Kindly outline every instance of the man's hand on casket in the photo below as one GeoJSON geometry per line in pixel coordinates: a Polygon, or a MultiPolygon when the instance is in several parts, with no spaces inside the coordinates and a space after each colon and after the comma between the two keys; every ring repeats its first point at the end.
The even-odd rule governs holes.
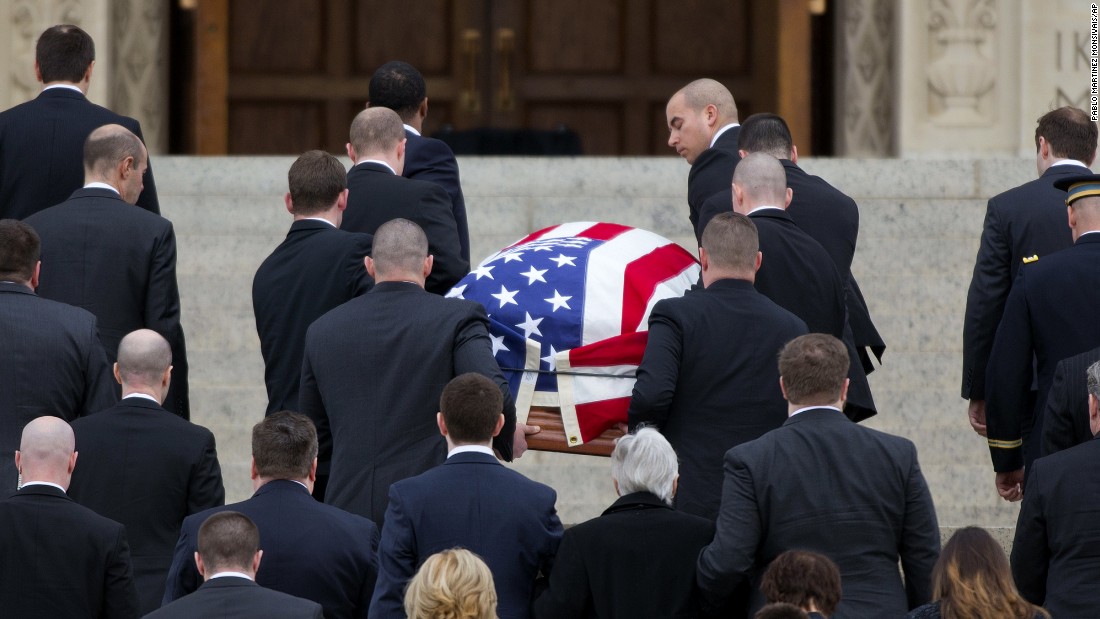
{"type": "Polygon", "coordinates": [[[526,437],[537,433],[541,431],[541,427],[536,425],[528,425],[523,423],[517,422],[513,440],[513,460],[520,458],[528,449],[526,437]]]}

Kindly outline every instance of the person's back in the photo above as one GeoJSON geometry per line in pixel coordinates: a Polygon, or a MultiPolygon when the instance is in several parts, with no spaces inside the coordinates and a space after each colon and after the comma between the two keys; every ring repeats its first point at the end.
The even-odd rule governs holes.
{"type": "MultiPolygon", "coordinates": [[[[22,219],[65,200],[74,191],[84,185],[81,155],[85,139],[95,128],[109,124],[120,124],[141,138],[140,124],[134,119],[120,115],[87,100],[86,95],[95,58],[94,43],[84,31],[73,25],[56,25],[43,32],[36,45],[36,76],[46,86],[36,98],[0,113],[0,217],[22,219]]],[[[136,202],[138,206],[153,213],[160,213],[152,172],[145,173],[145,188],[136,202]]]]}

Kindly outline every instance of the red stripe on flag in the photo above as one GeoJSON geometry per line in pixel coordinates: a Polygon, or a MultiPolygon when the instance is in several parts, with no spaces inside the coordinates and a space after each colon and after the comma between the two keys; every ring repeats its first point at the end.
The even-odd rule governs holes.
{"type": "Polygon", "coordinates": [[[555,225],[536,231],[500,251],[503,251],[538,239],[559,227],[559,225],[555,225]]]}
{"type": "Polygon", "coordinates": [[[639,365],[642,359],[648,338],[648,331],[641,331],[628,333],[610,338],[585,346],[572,349],[569,353],[569,363],[572,368],[584,368],[624,365],[639,365]]]}
{"type": "Polygon", "coordinates": [[[631,397],[623,397],[576,405],[577,417],[582,437],[585,442],[593,440],[616,423],[626,423],[628,419],[628,411],[631,397]]]}
{"type": "Polygon", "coordinates": [[[597,240],[608,241],[624,233],[635,229],[628,226],[611,223],[599,223],[575,235],[575,236],[597,240]]]}
{"type": "Polygon", "coordinates": [[[629,264],[624,271],[624,292],[621,328],[621,333],[630,333],[642,328],[641,322],[649,302],[659,284],[679,274],[696,261],[687,251],[675,244],[668,244],[653,251],[629,264]]]}

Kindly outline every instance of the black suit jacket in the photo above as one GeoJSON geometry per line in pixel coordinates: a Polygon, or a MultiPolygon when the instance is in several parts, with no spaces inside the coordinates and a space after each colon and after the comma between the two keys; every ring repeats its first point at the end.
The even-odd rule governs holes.
{"type": "Polygon", "coordinates": [[[406,179],[396,176],[386,167],[377,163],[367,162],[353,166],[347,177],[349,197],[341,228],[348,231],[374,234],[379,226],[395,218],[405,218],[419,225],[427,236],[430,252],[434,257],[434,264],[426,284],[427,291],[443,295],[469,271],[469,260],[462,256],[460,238],[449,197],[440,186],[432,182],[406,179]]]}
{"type": "Polygon", "coordinates": [[[164,408],[185,418],[189,418],[188,371],[184,336],[180,321],[180,308],[176,272],[176,243],[171,221],[125,203],[115,191],[94,188],[77,190],[65,202],[37,213],[25,221],[38,232],[42,242],[42,264],[38,295],[89,310],[97,316],[101,338],[111,364],[116,360],[119,341],[127,334],[141,328],[152,329],[165,337],[172,347],[173,367],[171,386],[164,408]]]}
{"type": "Polygon", "coordinates": [[[1086,371],[1089,366],[1100,360],[1100,347],[1059,361],[1056,366],[1043,413],[1041,456],[1046,456],[1091,440],[1093,436],[1089,425],[1086,371]]]}
{"type": "Polygon", "coordinates": [[[419,474],[443,462],[446,456],[446,445],[435,424],[442,390],[453,377],[466,372],[476,372],[491,378],[500,386],[505,399],[505,425],[493,445],[510,462],[516,418],[509,387],[493,357],[486,313],[479,303],[431,295],[411,282],[383,282],[361,297],[352,300],[320,317],[307,331],[300,390],[301,412],[315,421],[321,445],[319,470],[330,473],[325,502],[382,523],[389,487],[393,482],[419,474]]]}
{"type": "Polygon", "coordinates": [[[320,619],[324,617],[322,607],[317,603],[261,586],[251,580],[235,576],[226,576],[207,581],[193,593],[150,614],[146,615],[146,619],[193,619],[198,618],[223,619],[320,619]]]}
{"type": "Polygon", "coordinates": [[[307,220],[294,221],[286,238],[260,266],[253,280],[252,297],[256,324],[265,365],[265,379],[268,396],[267,415],[284,410],[299,410],[298,390],[306,330],[312,322],[331,309],[367,291],[374,283],[365,270],[364,259],[371,251],[372,236],[342,231],[323,221],[307,220]]]}
{"type": "MultiPolygon", "coordinates": [[[[711,197],[724,192],[730,196],[733,172],[741,158],[738,149],[740,124],[729,129],[719,136],[714,145],[701,153],[692,165],[688,178],[689,220],[701,245],[701,235],[706,222],[701,220],[704,205],[711,197]]],[[[727,211],[733,202],[726,200],[727,211]]]]}
{"type": "MultiPolygon", "coordinates": [[[[792,161],[782,158],[788,186],[792,189],[792,200],[786,210],[795,223],[826,250],[843,282],[845,298],[854,343],[866,373],[874,370],[865,349],[869,348],[880,361],[886,346],[872,321],[862,293],[851,271],[858,236],[859,218],[858,208],[854,200],[819,177],[808,174],[792,161]]],[[[722,193],[712,196],[703,207],[697,232],[700,237],[705,226],[714,215],[732,210],[732,191],[728,185],[722,193]]]]}
{"type": "Polygon", "coordinates": [[[808,332],[805,322],[756,291],[748,281],[725,278],[712,283],[707,289],[689,291],[684,297],[659,301],[650,313],[648,341],[627,413],[631,429],[643,424],[654,424],[674,447],[680,459],[680,483],[675,501],[676,509],[712,520],[717,518],[722,483],[722,455],[731,447],[758,437],[782,424],[786,417],[786,403],[779,388],[776,355],[788,341],[808,332]]]}
{"type": "Polygon", "coordinates": [[[563,530],[555,509],[556,494],[554,490],[505,467],[493,457],[483,453],[459,453],[448,458],[445,463],[418,476],[395,483],[389,490],[389,505],[379,547],[379,576],[369,615],[371,619],[404,619],[403,603],[405,587],[422,563],[434,553],[456,547],[466,548],[480,556],[491,570],[499,602],[497,615],[502,619],[524,619],[528,618],[537,575],[550,573],[563,530]]]}
{"type": "Polygon", "coordinates": [[[172,415],[152,401],[139,397],[128,397],[106,411],[76,421],[72,424],[79,458],[68,493],[76,502],[126,526],[133,557],[134,577],[140,596],[142,613],[148,613],[160,606],[172,553],[183,520],[187,515],[224,503],[224,490],[213,434],[208,430],[172,415]]]}
{"type": "Polygon", "coordinates": [[[1037,460],[1032,465],[1016,529],[1011,556],[1012,571],[1019,591],[1028,601],[1044,607],[1056,618],[1085,618],[1095,616],[1100,597],[1094,586],[1100,575],[1100,524],[1095,516],[1100,507],[1100,440],[1091,441],[1037,460]]]}
{"type": "MultiPolygon", "coordinates": [[[[0,218],[24,219],[37,212],[66,200],[71,193],[84,185],[83,152],[84,141],[93,130],[106,124],[120,124],[142,139],[140,124],[135,120],[89,102],[83,94],[67,88],[53,88],[43,91],[34,99],[0,113],[0,218]]],[[[156,215],[160,212],[151,164],[143,178],[144,188],[136,204],[156,215]]]]}
{"type": "Polygon", "coordinates": [[[995,196],[988,201],[981,239],[967,296],[963,330],[962,398],[981,400],[986,399],[986,372],[996,332],[1003,315],[1007,298],[1024,259],[1041,258],[1071,246],[1073,242],[1066,211],[1066,192],[1053,186],[1057,180],[1089,172],[1085,168],[1075,165],[1056,165],[1049,168],[1039,178],[995,196]]]}
{"type": "Polygon", "coordinates": [[[1005,310],[995,337],[987,370],[986,410],[988,439],[995,471],[1013,471],[1029,464],[1038,454],[1043,422],[1042,414],[1056,364],[1061,360],[1100,346],[1100,323],[1090,318],[1100,303],[1100,231],[1081,236],[1074,246],[1042,258],[1021,268],[1006,302],[1005,310]],[[1031,396],[1033,368],[1037,375],[1038,390],[1033,404],[1031,396]]]}
{"type": "Polygon", "coordinates": [[[760,574],[774,558],[786,550],[803,549],[822,553],[838,564],[843,592],[834,619],[899,618],[931,598],[931,572],[939,553],[939,530],[930,493],[920,470],[914,445],[908,440],[857,425],[834,409],[814,408],[789,418],[782,427],[758,439],[731,449],[725,456],[725,482],[714,542],[699,555],[698,578],[704,597],[714,604],[739,585],[751,580],[754,592],[753,611],[765,602],[757,587],[760,574]],[[905,575],[904,585],[898,569],[899,558],[905,575]]]}
{"type": "MultiPolygon", "coordinates": [[[[0,387],[0,453],[12,456],[19,446],[23,427],[38,416],[53,415],[71,422],[78,417],[108,408],[118,401],[117,388],[97,333],[95,316],[84,310],[38,297],[27,286],[8,282],[0,282],[0,387]]],[[[17,473],[12,457],[0,457],[0,488],[14,488],[17,482],[17,473]]]]}
{"type": "Polygon", "coordinates": [[[135,619],[140,616],[125,527],[75,503],[60,490],[49,486],[33,485],[23,488],[0,503],[0,588],[0,606],[5,617],[53,619],[70,618],[135,619]]]}
{"type": "Polygon", "coordinates": [[[854,421],[861,421],[877,413],[863,364],[854,343],[847,315],[843,280],[823,247],[797,224],[786,211],[776,208],[756,210],[748,215],[757,227],[763,259],[754,284],[758,291],[806,322],[810,332],[827,333],[843,341],[850,356],[849,375],[850,382],[845,411],[854,421]]]}
{"type": "Polygon", "coordinates": [[[695,566],[700,550],[712,540],[715,524],[706,519],[674,511],[650,492],[635,492],[621,497],[599,517],[566,530],[557,554],[548,589],[537,599],[534,609],[535,619],[584,618],[614,619],[686,619],[700,616],[699,601],[695,578],[695,566]]]}
{"type": "Polygon", "coordinates": [[[287,480],[273,480],[263,485],[246,501],[197,513],[184,520],[176,546],[164,593],[164,605],[201,588],[202,580],[193,561],[200,526],[209,516],[221,511],[230,510],[242,513],[253,520],[260,532],[261,548],[264,552],[256,579],[264,587],[316,602],[323,606],[327,619],[365,618],[376,577],[377,526],[367,519],[315,501],[301,484],[287,480]]]}
{"type": "Polygon", "coordinates": [[[450,197],[452,211],[458,230],[462,258],[470,263],[470,250],[467,214],[460,182],[459,170],[454,153],[446,143],[437,139],[419,135],[406,129],[406,144],[404,168],[402,174],[405,178],[433,182],[442,187],[450,197]]]}

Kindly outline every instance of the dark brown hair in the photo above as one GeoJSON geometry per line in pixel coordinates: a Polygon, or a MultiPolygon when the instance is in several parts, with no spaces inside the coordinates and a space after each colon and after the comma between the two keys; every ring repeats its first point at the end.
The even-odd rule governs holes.
{"type": "Polygon", "coordinates": [[[90,64],[95,60],[95,49],[93,40],[85,31],[74,25],[64,24],[50,27],[41,34],[36,45],[36,60],[44,83],[63,81],[76,83],[81,81],[90,64]]]}
{"type": "Polygon", "coordinates": [[[451,380],[443,390],[440,400],[440,407],[449,435],[454,443],[485,443],[491,439],[503,408],[503,397],[499,387],[490,379],[478,373],[465,373],[451,380]]]}
{"type": "Polygon", "coordinates": [[[812,605],[825,615],[832,616],[842,596],[841,579],[838,567],[831,559],[818,553],[799,550],[791,550],[782,553],[774,559],[763,574],[760,589],[769,603],[784,602],[806,609],[812,605]]]}
{"type": "Polygon", "coordinates": [[[979,619],[983,617],[995,617],[1007,619],[1032,619],[1037,613],[1049,618],[1049,613],[1031,604],[1020,595],[1014,583],[1009,563],[1001,547],[988,532],[979,527],[965,527],[957,531],[945,545],[932,571],[933,599],[940,600],[940,614],[943,619],[979,619]]]}
{"type": "Polygon", "coordinates": [[[421,74],[410,64],[400,61],[391,61],[379,67],[371,77],[368,87],[369,106],[382,107],[395,111],[404,120],[409,120],[418,110],[420,104],[426,97],[426,84],[421,74]]]}
{"type": "Polygon", "coordinates": [[[301,155],[291,166],[288,173],[288,182],[294,215],[310,215],[325,211],[335,203],[339,195],[347,188],[346,171],[338,159],[330,154],[320,150],[311,150],[301,155]]]}
{"type": "Polygon", "coordinates": [[[769,154],[779,159],[789,159],[793,144],[793,140],[788,125],[782,117],[771,113],[758,113],[749,116],[742,124],[738,136],[738,148],[749,153],[759,152],[769,154]]]}
{"type": "Polygon", "coordinates": [[[1052,154],[1056,157],[1077,160],[1090,165],[1096,153],[1098,134],[1097,124],[1091,121],[1087,113],[1077,108],[1067,106],[1050,111],[1038,119],[1035,134],[1035,145],[1039,149],[1039,138],[1043,136],[1050,145],[1052,154]]]}
{"type": "Polygon", "coordinates": [[[242,513],[233,511],[222,511],[208,517],[200,527],[198,534],[198,552],[204,561],[207,575],[233,568],[250,568],[253,559],[259,548],[259,532],[252,520],[242,513]]]}
{"type": "Polygon", "coordinates": [[[706,251],[708,259],[713,266],[725,269],[753,272],[755,260],[759,247],[758,231],[754,223],[746,216],[730,211],[717,214],[709,221],[704,229],[701,239],[702,246],[706,251]]]}
{"type": "Polygon", "coordinates": [[[268,416],[252,428],[252,453],[258,474],[262,477],[270,479],[287,479],[298,480],[308,477],[312,463],[318,452],[318,442],[317,433],[312,421],[304,415],[290,411],[280,411],[268,416]]]}
{"type": "Polygon", "coordinates": [[[848,373],[850,360],[844,344],[829,334],[811,333],[796,338],[783,347],[779,355],[779,370],[786,393],[787,400],[792,404],[811,405],[831,404],[838,400],[848,373]]]}
{"type": "Polygon", "coordinates": [[[0,280],[13,280],[22,283],[29,282],[34,274],[35,267],[40,259],[40,240],[38,235],[31,226],[15,219],[1,219],[0,224],[0,280]]]}

